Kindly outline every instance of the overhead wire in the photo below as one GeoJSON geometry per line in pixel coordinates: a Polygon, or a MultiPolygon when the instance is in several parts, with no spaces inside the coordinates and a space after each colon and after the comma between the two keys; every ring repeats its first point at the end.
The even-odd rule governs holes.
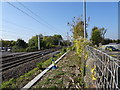
{"type": "MultiPolygon", "coordinates": [[[[7,33],[7,36],[14,36],[18,39],[19,38],[23,39],[24,38],[28,39],[28,41],[30,37],[23,36],[19,35],[16,36],[17,35],[11,32],[8,33],[6,32],[3,33],[7,33]],[[10,34],[11,33],[13,34],[10,34]]],[[[4,35],[2,35],[2,38],[4,38],[4,35]]]]}
{"type": "Polygon", "coordinates": [[[56,30],[57,30],[54,26],[50,24],[45,20],[35,13],[26,6],[17,0],[16,0],[19,4],[27,10],[32,14],[37,17],[41,20],[52,28],[56,30]]]}
{"type": "Polygon", "coordinates": [[[18,27],[22,28],[26,30],[30,30],[33,31],[35,29],[27,28],[29,27],[19,25],[10,21],[3,19],[4,22],[11,24],[18,27]]]}
{"type": "MultiPolygon", "coordinates": [[[[28,30],[35,31],[30,29],[29,29],[21,27],[22,26],[17,26],[16,24],[9,23],[16,26],[18,27],[16,27],[14,28],[9,26],[3,25],[1,25],[0,26],[2,26],[2,28],[6,27],[5,28],[13,29],[19,31],[27,31],[25,30],[30,31],[28,30]],[[19,29],[19,27],[20,27],[20,28],[19,29]]],[[[26,33],[30,34],[34,34],[36,33],[28,32],[26,33]]],[[[7,23],[8,23],[8,22],[7,21],[7,23]]]]}
{"type": "MultiPolygon", "coordinates": [[[[18,10],[26,15],[34,20],[40,24],[45,26],[51,30],[49,27],[42,23],[38,20],[24,11],[21,9],[12,4],[13,3],[8,2],[7,3],[18,10]]],[[[54,31],[54,32],[58,33],[55,31],[54,31]]],[[[53,31],[53,30],[52,29],[52,31],[53,31]]]]}
{"type": "MultiPolygon", "coordinates": [[[[2,31],[2,34],[5,33],[9,34],[10,33],[14,34],[14,35],[19,36],[17,32],[10,31],[8,30],[0,30],[1,31],[2,31]],[[10,32],[8,33],[6,32],[10,32]]],[[[26,34],[25,34],[20,35],[28,38],[26,34]]]]}
{"type": "Polygon", "coordinates": [[[26,35],[29,36],[33,33],[30,34],[26,33],[28,34],[21,32],[16,32],[12,31],[9,29],[10,30],[6,29],[8,30],[4,29],[1,29],[0,31],[5,32],[3,31],[7,32],[6,31],[18,34],[18,33],[22,35],[26,35]]]}

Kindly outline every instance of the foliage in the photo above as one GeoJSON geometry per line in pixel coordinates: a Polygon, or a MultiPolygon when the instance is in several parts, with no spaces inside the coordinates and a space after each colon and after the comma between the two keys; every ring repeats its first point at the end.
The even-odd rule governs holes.
{"type": "Polygon", "coordinates": [[[23,40],[22,39],[18,39],[15,44],[16,45],[12,46],[12,51],[15,52],[24,52],[26,47],[27,47],[27,43],[23,40]]]}
{"type": "Polygon", "coordinates": [[[94,66],[91,70],[91,72],[92,76],[91,74],[92,80],[96,80],[98,78],[95,77],[96,73],[95,71],[96,67],[94,64],[94,66]]]}
{"type": "Polygon", "coordinates": [[[21,39],[17,39],[16,44],[17,47],[20,48],[26,48],[27,46],[26,42],[25,41],[21,39]]]}
{"type": "Polygon", "coordinates": [[[75,50],[75,47],[73,46],[71,46],[66,49],[72,51],[75,50]]]}
{"type": "Polygon", "coordinates": [[[63,48],[62,51],[62,53],[65,53],[67,51],[66,48],[63,48]]]}
{"type": "Polygon", "coordinates": [[[19,48],[18,46],[13,46],[12,48],[12,52],[24,52],[27,51],[23,48],[19,48]]]}
{"type": "MultiPolygon", "coordinates": [[[[18,39],[17,41],[0,40],[1,47],[8,47],[12,48],[12,52],[23,52],[28,51],[26,52],[37,51],[38,49],[38,35],[34,36],[33,37],[29,39],[28,43],[27,43],[23,40],[22,39],[18,39]]],[[[70,42],[69,42],[65,40],[64,41],[61,35],[56,35],[56,34],[52,36],[43,36],[41,33],[40,38],[40,48],[41,50],[46,49],[57,47],[63,46],[67,46],[70,45],[70,42]]]]}
{"type": "MultiPolygon", "coordinates": [[[[76,39],[80,38],[81,37],[79,36],[84,37],[84,20],[83,22],[82,17],[76,18],[75,16],[72,21],[72,23],[67,22],[69,23],[67,24],[71,26],[71,30],[73,33],[73,38],[76,39]]],[[[88,36],[86,31],[86,38],[88,36]]],[[[86,24],[86,28],[88,25],[89,24],[86,24]]],[[[88,21],[89,23],[89,19],[88,17],[88,21]]]]}
{"type": "Polygon", "coordinates": [[[26,48],[27,53],[28,52],[37,51],[38,47],[37,46],[34,46],[26,48]]]}
{"type": "Polygon", "coordinates": [[[91,44],[90,43],[87,39],[81,38],[78,39],[74,41],[74,45],[76,50],[76,54],[80,57],[82,58],[85,54],[85,59],[87,59],[87,53],[85,49],[87,45],[91,44]]]}
{"type": "Polygon", "coordinates": [[[103,43],[104,39],[104,36],[107,30],[105,28],[101,28],[95,27],[92,29],[91,40],[93,44],[93,45],[97,45],[98,47],[99,43],[103,43]]]}
{"type": "Polygon", "coordinates": [[[70,46],[71,44],[72,43],[68,40],[65,40],[59,43],[61,44],[59,45],[64,46],[70,46]]]}
{"type": "MultiPolygon", "coordinates": [[[[73,18],[71,25],[69,22],[68,25],[73,26],[71,28],[73,35],[74,40],[74,44],[73,49],[77,50],[76,51],[76,54],[82,59],[83,57],[83,59],[87,57],[88,56],[85,56],[87,52],[85,52],[85,47],[89,44],[91,43],[86,39],[84,39],[84,23],[82,19],[82,17],[76,18],[75,16],[74,19],[73,18]]],[[[87,22],[88,23],[89,21],[89,17],[87,22]]],[[[86,31],[86,35],[87,37],[87,33],[86,31]]],[[[88,26],[88,24],[86,25],[88,26]]]]}
{"type": "MultiPolygon", "coordinates": [[[[74,40],[74,44],[73,49],[77,50],[76,51],[76,54],[79,58],[78,64],[80,65],[78,65],[80,68],[81,75],[80,82],[82,86],[84,83],[83,84],[84,80],[84,78],[83,80],[85,73],[85,68],[84,70],[85,66],[85,60],[87,60],[88,56],[88,52],[86,52],[86,46],[90,44],[90,42],[86,39],[84,37],[84,23],[82,19],[83,18],[77,18],[77,20],[74,16],[74,21],[73,19],[72,24],[68,23],[68,25],[72,26],[71,30],[72,30],[74,40]]],[[[86,31],[86,36],[88,36],[87,33],[86,31]]],[[[87,23],[87,25],[86,28],[88,25],[87,23]]]]}
{"type": "Polygon", "coordinates": [[[29,38],[28,46],[31,47],[36,46],[37,48],[38,44],[38,35],[35,36],[33,36],[30,40],[29,38]]]}
{"type": "MultiPolygon", "coordinates": [[[[62,36],[60,35],[46,36],[42,36],[41,34],[40,39],[40,45],[41,49],[45,49],[52,48],[57,46],[59,42],[59,40],[62,40],[62,36]]],[[[31,39],[30,38],[28,43],[29,49],[28,47],[27,51],[34,51],[37,50],[34,48],[38,48],[38,35],[37,35],[35,37],[34,35],[31,39]],[[32,49],[33,50],[31,50],[31,49],[32,49]]]]}
{"type": "Polygon", "coordinates": [[[43,63],[42,62],[37,64],[38,69],[42,69],[42,65],[43,63]]]}
{"type": "Polygon", "coordinates": [[[58,45],[60,40],[64,40],[63,39],[61,35],[54,35],[53,37],[52,35],[53,41],[53,45],[58,45]]]}
{"type": "Polygon", "coordinates": [[[21,82],[25,81],[29,78],[32,76],[30,75],[32,75],[39,70],[37,69],[39,68],[34,68],[34,69],[30,71],[27,73],[26,73],[23,75],[17,78],[12,78],[8,81],[1,82],[3,83],[0,85],[1,90],[2,89],[7,88],[7,89],[12,88],[18,88],[17,85],[21,84],[21,82]]]}
{"type": "Polygon", "coordinates": [[[120,43],[120,39],[114,40],[107,38],[105,39],[104,40],[102,44],[103,44],[103,45],[111,43],[120,43]]]}
{"type": "Polygon", "coordinates": [[[2,47],[11,47],[15,45],[16,41],[10,40],[12,41],[6,40],[0,40],[0,42],[2,45],[2,47]]]}

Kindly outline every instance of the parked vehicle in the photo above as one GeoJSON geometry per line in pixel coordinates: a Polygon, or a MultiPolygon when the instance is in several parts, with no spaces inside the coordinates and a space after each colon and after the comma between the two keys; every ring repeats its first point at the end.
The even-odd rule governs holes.
{"type": "Polygon", "coordinates": [[[119,51],[119,50],[112,46],[106,46],[105,50],[112,51],[119,51]]]}
{"type": "Polygon", "coordinates": [[[0,51],[3,52],[8,52],[6,51],[10,52],[11,50],[11,48],[9,47],[0,47],[0,51]]]}

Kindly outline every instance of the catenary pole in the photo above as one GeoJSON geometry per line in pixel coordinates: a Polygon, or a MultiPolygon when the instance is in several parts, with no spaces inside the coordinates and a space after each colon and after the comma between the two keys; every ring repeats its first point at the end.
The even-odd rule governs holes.
{"type": "Polygon", "coordinates": [[[84,38],[86,38],[86,0],[84,0],[83,3],[84,3],[83,6],[84,18],[84,38]]]}
{"type": "Polygon", "coordinates": [[[38,35],[38,50],[40,50],[40,35],[38,35]]]}

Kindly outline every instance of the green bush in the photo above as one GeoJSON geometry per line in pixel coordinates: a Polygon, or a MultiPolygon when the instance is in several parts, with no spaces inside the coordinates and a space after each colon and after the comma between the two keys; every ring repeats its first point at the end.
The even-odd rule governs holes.
{"type": "Polygon", "coordinates": [[[68,50],[75,50],[75,46],[71,46],[66,49],[68,50]]]}
{"type": "Polygon", "coordinates": [[[34,46],[26,48],[27,53],[28,52],[37,51],[37,46],[34,46]]]}
{"type": "Polygon", "coordinates": [[[13,46],[12,48],[12,52],[25,52],[27,50],[25,48],[21,48],[17,46],[13,46]]]}
{"type": "Polygon", "coordinates": [[[63,48],[62,51],[62,53],[65,53],[67,51],[66,48],[63,48]]]}

